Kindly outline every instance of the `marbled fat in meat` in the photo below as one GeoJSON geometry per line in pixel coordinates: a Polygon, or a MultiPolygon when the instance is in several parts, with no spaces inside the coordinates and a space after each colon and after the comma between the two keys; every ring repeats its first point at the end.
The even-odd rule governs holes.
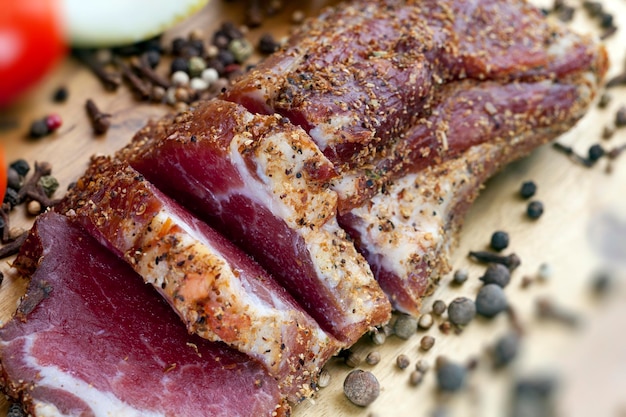
{"type": "Polygon", "coordinates": [[[302,129],[296,127],[280,116],[253,115],[239,105],[218,100],[201,103],[192,111],[149,125],[136,135],[132,144],[118,154],[168,195],[173,197],[204,219],[251,255],[277,279],[324,329],[349,346],[372,326],[383,324],[390,318],[390,306],[366,262],[336,222],[337,196],[327,185],[336,174],[333,167],[302,129]]]}
{"type": "Polygon", "coordinates": [[[64,217],[55,213],[48,213],[38,219],[15,264],[30,280],[29,288],[14,318],[0,329],[1,378],[8,395],[23,401],[32,416],[148,416],[229,417],[270,416],[287,414],[276,382],[259,363],[223,344],[210,342],[188,333],[172,309],[124,263],[64,217]]]}
{"type": "Polygon", "coordinates": [[[311,396],[321,367],[333,355],[345,346],[323,331],[318,325],[266,271],[217,232],[196,218],[162,193],[125,162],[113,160],[107,157],[95,157],[86,172],[56,209],[65,212],[107,247],[127,261],[146,283],[153,285],[165,298],[180,316],[190,332],[210,340],[223,342],[260,361],[278,381],[282,392],[294,403],[311,396]]]}

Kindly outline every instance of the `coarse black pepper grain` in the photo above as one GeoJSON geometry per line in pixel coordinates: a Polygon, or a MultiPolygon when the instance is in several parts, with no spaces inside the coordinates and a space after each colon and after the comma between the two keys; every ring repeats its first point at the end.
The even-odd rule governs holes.
{"type": "Polygon", "coordinates": [[[467,371],[465,367],[457,363],[445,359],[443,360],[438,360],[436,374],[438,388],[443,391],[450,392],[454,392],[458,391],[464,387],[467,371]]]}
{"type": "Polygon", "coordinates": [[[67,87],[63,86],[59,86],[54,92],[52,96],[52,98],[53,102],[58,103],[62,103],[66,102],[69,96],[69,93],[67,87]]]}
{"type": "Polygon", "coordinates": [[[24,181],[24,179],[16,170],[12,168],[8,168],[7,173],[7,186],[15,190],[19,190],[22,186],[24,181]]]}
{"type": "Polygon", "coordinates": [[[366,407],[375,401],[378,397],[380,393],[380,385],[375,375],[370,372],[358,369],[350,372],[344,381],[343,387],[345,396],[354,404],[359,406],[366,407]]]}
{"type": "Polygon", "coordinates": [[[484,284],[495,284],[503,288],[507,286],[510,282],[511,276],[509,269],[505,266],[501,264],[490,264],[486,270],[484,274],[480,279],[484,284]]]}
{"type": "Polygon", "coordinates": [[[537,189],[537,185],[532,181],[527,181],[522,184],[522,185],[520,189],[520,196],[524,199],[528,199],[532,197],[536,194],[537,189]]]}
{"type": "Polygon", "coordinates": [[[451,323],[460,326],[466,325],[475,317],[476,313],[476,307],[474,301],[466,297],[456,297],[448,306],[448,317],[451,323]]]}
{"type": "Polygon", "coordinates": [[[15,170],[20,176],[24,177],[28,174],[30,170],[30,166],[28,162],[23,159],[19,159],[12,162],[9,167],[15,170]]]}
{"type": "Polygon", "coordinates": [[[32,122],[30,127],[29,134],[30,139],[36,139],[41,138],[49,134],[50,132],[45,118],[43,119],[38,119],[32,122]]]}
{"type": "Polygon", "coordinates": [[[588,153],[588,160],[594,163],[597,161],[606,154],[606,153],[603,147],[599,144],[594,144],[589,148],[588,153]]]}
{"type": "Polygon", "coordinates": [[[509,246],[510,240],[509,234],[504,231],[497,231],[492,234],[490,241],[490,247],[497,251],[501,251],[505,249],[509,246]]]}
{"type": "Polygon", "coordinates": [[[145,52],[142,56],[143,58],[143,62],[145,62],[149,67],[153,69],[157,67],[159,64],[161,60],[161,53],[155,50],[150,50],[145,52]]]}
{"type": "Polygon", "coordinates": [[[509,332],[497,340],[492,350],[494,366],[501,367],[508,365],[510,363],[516,358],[519,351],[520,339],[519,335],[514,332],[509,332]]]}
{"type": "Polygon", "coordinates": [[[538,201],[533,201],[528,204],[526,212],[528,217],[531,219],[535,220],[540,218],[543,214],[544,210],[544,206],[542,202],[538,201]]]}
{"type": "Polygon", "coordinates": [[[280,48],[280,44],[276,41],[271,33],[264,33],[260,38],[258,45],[259,52],[266,54],[270,54],[276,51],[280,48]]]}
{"type": "Polygon", "coordinates": [[[486,284],[478,292],[475,305],[476,313],[491,319],[507,309],[508,303],[506,296],[503,290],[499,285],[493,284],[486,284]]]}
{"type": "Polygon", "coordinates": [[[189,67],[188,60],[181,57],[178,57],[173,59],[170,65],[170,74],[173,74],[179,71],[181,71],[187,73],[189,72],[189,67]]]}

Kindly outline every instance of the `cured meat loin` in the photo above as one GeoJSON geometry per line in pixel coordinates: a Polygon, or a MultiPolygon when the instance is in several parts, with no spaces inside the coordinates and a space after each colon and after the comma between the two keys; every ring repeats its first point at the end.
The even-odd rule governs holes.
{"type": "Polygon", "coordinates": [[[24,275],[31,277],[29,287],[15,317],[0,329],[1,379],[7,393],[25,404],[30,416],[174,416],[239,417],[286,415],[289,409],[282,404],[278,385],[259,363],[221,343],[209,342],[195,335],[189,335],[171,308],[124,263],[66,218],[56,213],[47,213],[38,219],[15,263],[24,275]]]}
{"type": "Polygon", "coordinates": [[[410,314],[418,314],[420,301],[441,275],[449,272],[448,255],[469,204],[477,196],[480,185],[504,165],[526,154],[536,147],[553,139],[573,126],[584,114],[595,95],[606,70],[606,63],[602,48],[597,48],[597,60],[592,66],[582,66],[557,82],[547,80],[530,83],[519,81],[504,83],[489,81],[477,83],[467,80],[442,86],[431,114],[407,132],[403,141],[398,141],[385,156],[377,159],[375,164],[345,172],[337,185],[345,188],[341,194],[356,196],[346,207],[366,197],[367,182],[377,183],[382,191],[363,204],[359,204],[339,216],[340,224],[347,229],[370,264],[378,281],[392,301],[394,308],[410,314]]]}
{"type": "MultiPolygon", "coordinates": [[[[285,48],[258,65],[223,94],[224,99],[240,103],[252,111],[270,114],[278,112],[304,128],[342,174],[354,168],[368,170],[369,176],[340,176],[333,187],[340,195],[340,209],[344,212],[363,203],[380,189],[387,170],[392,166],[395,178],[416,168],[438,163],[462,153],[471,143],[440,135],[425,139],[419,134],[434,121],[435,107],[442,102],[442,87],[465,80],[464,85],[489,81],[504,84],[518,82],[549,94],[562,83],[571,86],[579,82],[581,73],[589,71],[601,74],[607,69],[606,54],[588,39],[579,37],[545,18],[537,8],[520,0],[493,1],[489,0],[389,0],[377,2],[355,0],[329,9],[318,18],[310,20],[289,42],[285,48]]],[[[435,125],[439,133],[445,133],[445,129],[435,125]]]]}
{"type": "Polygon", "coordinates": [[[390,305],[373,276],[369,267],[336,221],[337,197],[327,186],[335,174],[332,166],[302,129],[296,127],[280,116],[253,115],[237,104],[216,100],[201,103],[192,111],[149,125],[137,134],[130,145],[118,154],[164,192],[184,204],[249,253],[287,288],[295,298],[324,329],[346,344],[351,345],[372,326],[383,324],[390,318],[390,305]]]}
{"type": "Polygon", "coordinates": [[[367,204],[353,209],[342,217],[343,225],[355,239],[357,245],[370,264],[380,284],[396,310],[413,315],[419,314],[422,298],[432,292],[441,276],[450,271],[449,257],[453,248],[466,211],[477,196],[481,184],[510,158],[505,148],[488,143],[473,147],[464,153],[462,157],[446,161],[418,172],[405,175],[388,185],[383,192],[372,198],[367,204]]]}
{"type": "Polygon", "coordinates": [[[89,168],[57,209],[64,211],[107,247],[124,259],[140,274],[145,282],[153,285],[180,315],[190,333],[195,333],[208,340],[221,341],[258,360],[278,379],[282,391],[294,402],[311,395],[316,378],[322,365],[343,346],[327,334],[302,310],[282,287],[257,264],[214,230],[190,214],[158,190],[125,162],[113,161],[107,157],[93,158],[89,168]]]}

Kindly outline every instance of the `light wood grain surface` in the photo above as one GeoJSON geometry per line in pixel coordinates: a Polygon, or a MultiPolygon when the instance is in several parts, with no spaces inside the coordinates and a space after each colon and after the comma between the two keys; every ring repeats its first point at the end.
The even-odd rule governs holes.
{"type": "MultiPolygon", "coordinates": [[[[293,414],[297,417],[332,416],[428,416],[442,404],[455,416],[506,416],[513,382],[517,376],[550,373],[561,381],[557,404],[562,416],[624,416],[626,412],[626,270],[626,154],[615,160],[609,174],[604,160],[592,168],[580,167],[548,145],[508,167],[488,182],[469,214],[453,257],[453,267],[468,269],[470,279],[461,287],[450,286],[451,276],[442,277],[440,288],[424,304],[427,313],[434,299],[449,301],[460,295],[474,297],[481,283],[478,279],[484,269],[467,258],[468,251],[485,249],[494,230],[507,230],[511,237],[511,249],[523,259],[506,292],[525,330],[520,357],[507,369],[494,371],[487,352],[497,337],[505,333],[512,325],[504,314],[491,321],[476,319],[459,334],[442,334],[435,324],[429,331],[418,331],[408,342],[392,337],[382,346],[376,346],[366,337],[353,349],[361,355],[378,349],[383,359],[377,366],[361,365],[376,375],[382,386],[381,396],[368,408],[356,407],[348,402],[342,391],[343,378],[351,370],[337,358],[326,366],[332,377],[330,386],[321,390],[317,398],[297,406],[293,414]],[[466,389],[451,397],[436,392],[434,372],[429,371],[419,388],[409,385],[409,374],[418,358],[433,363],[439,354],[460,362],[478,359],[477,368],[471,372],[466,389]],[[581,317],[581,325],[575,330],[563,324],[537,319],[535,305],[538,297],[548,297],[581,317]],[[545,215],[537,221],[530,221],[524,215],[526,204],[517,195],[521,182],[533,179],[538,185],[538,197],[546,207],[545,215]],[[616,278],[614,289],[603,299],[594,298],[590,289],[593,276],[600,270],[611,270],[616,278]],[[552,266],[552,276],[544,282],[533,282],[527,289],[520,286],[523,276],[534,277],[543,262],[552,266]],[[434,349],[426,353],[419,350],[419,341],[425,333],[436,338],[434,349]],[[412,359],[409,369],[402,371],[395,366],[396,356],[402,352],[412,359]]],[[[114,93],[105,92],[94,76],[78,63],[68,58],[18,103],[0,113],[1,121],[16,121],[17,127],[0,131],[0,140],[10,161],[22,157],[30,162],[49,161],[63,189],[81,174],[92,154],[111,153],[125,144],[134,132],[148,120],[169,111],[168,107],[137,103],[125,87],[114,93]],[[57,133],[35,142],[25,138],[30,122],[51,112],[60,113],[65,123],[57,133]],[[83,107],[86,98],[93,98],[104,111],[112,114],[112,127],[105,136],[94,138],[83,107]],[[54,104],[50,97],[59,85],[67,85],[70,95],[66,104],[54,104]]],[[[626,104],[626,88],[610,89],[612,99],[606,110],[594,106],[577,126],[558,140],[584,154],[590,145],[601,141],[607,149],[626,143],[626,128],[619,129],[610,140],[601,140],[602,129],[613,123],[615,111],[626,104]]],[[[203,28],[207,35],[223,20],[243,21],[240,5],[213,0],[202,12],[167,33],[167,39],[195,28],[203,28]]],[[[624,70],[626,49],[626,1],[606,0],[603,7],[614,15],[619,31],[605,42],[612,60],[609,78],[624,70]]],[[[10,259],[0,266],[6,278],[0,287],[0,320],[5,321],[11,318],[26,282],[10,273],[10,259]]],[[[248,34],[251,41],[267,30],[281,36],[289,33],[289,10],[248,34]]],[[[601,33],[597,25],[591,22],[580,7],[582,1],[570,0],[577,12],[571,26],[581,32],[601,33]]],[[[11,215],[14,223],[27,227],[33,220],[22,212],[22,207],[11,215]]],[[[306,3],[297,5],[310,16],[318,5],[306,3]]]]}

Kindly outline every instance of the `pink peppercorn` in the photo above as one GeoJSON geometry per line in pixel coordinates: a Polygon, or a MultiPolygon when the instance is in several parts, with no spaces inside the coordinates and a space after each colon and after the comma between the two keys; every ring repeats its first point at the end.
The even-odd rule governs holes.
{"type": "Polygon", "coordinates": [[[54,113],[49,115],[44,119],[48,128],[49,132],[52,132],[58,129],[62,124],[62,119],[58,114],[54,113]]]}

